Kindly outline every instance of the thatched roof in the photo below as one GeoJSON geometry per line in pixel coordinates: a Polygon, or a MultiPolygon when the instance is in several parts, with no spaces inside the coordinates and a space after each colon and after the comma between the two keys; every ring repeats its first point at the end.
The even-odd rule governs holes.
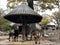
{"type": "Polygon", "coordinates": [[[20,5],[16,7],[18,8],[13,9],[11,12],[4,16],[4,18],[5,18],[13,22],[18,23],[33,23],[40,22],[42,18],[42,16],[41,16],[33,10],[27,5],[23,3],[20,5]]]}

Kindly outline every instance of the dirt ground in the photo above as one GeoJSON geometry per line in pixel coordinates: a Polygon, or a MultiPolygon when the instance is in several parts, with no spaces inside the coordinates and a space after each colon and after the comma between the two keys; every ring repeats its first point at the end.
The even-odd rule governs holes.
{"type": "Polygon", "coordinates": [[[14,42],[10,41],[9,43],[8,36],[0,36],[0,45],[60,45],[60,43],[53,42],[43,38],[39,41],[42,43],[38,44],[35,44],[35,41],[30,41],[20,42],[22,41],[14,42]]]}

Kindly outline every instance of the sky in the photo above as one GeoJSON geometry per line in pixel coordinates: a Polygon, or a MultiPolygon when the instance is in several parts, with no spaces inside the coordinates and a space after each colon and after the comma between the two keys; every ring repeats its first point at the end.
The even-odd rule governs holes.
{"type": "Polygon", "coordinates": [[[0,0],[0,8],[3,8],[1,9],[6,10],[7,9],[6,4],[7,6],[7,0],[0,0]]]}

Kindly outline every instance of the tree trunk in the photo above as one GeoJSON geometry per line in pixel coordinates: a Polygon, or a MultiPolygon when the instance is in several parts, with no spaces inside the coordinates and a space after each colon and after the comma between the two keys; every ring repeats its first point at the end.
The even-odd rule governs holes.
{"type": "Polygon", "coordinates": [[[28,6],[34,10],[33,5],[33,0],[27,0],[28,4],[28,6]]]}

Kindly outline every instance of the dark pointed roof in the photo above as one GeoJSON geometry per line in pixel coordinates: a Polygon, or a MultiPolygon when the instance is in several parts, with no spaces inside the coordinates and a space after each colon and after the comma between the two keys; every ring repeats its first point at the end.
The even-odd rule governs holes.
{"type": "Polygon", "coordinates": [[[30,8],[29,6],[23,3],[20,5],[16,7],[18,8],[13,9],[11,12],[4,16],[4,18],[5,18],[13,22],[18,23],[33,23],[40,22],[42,18],[42,16],[41,16],[30,8]]]}

